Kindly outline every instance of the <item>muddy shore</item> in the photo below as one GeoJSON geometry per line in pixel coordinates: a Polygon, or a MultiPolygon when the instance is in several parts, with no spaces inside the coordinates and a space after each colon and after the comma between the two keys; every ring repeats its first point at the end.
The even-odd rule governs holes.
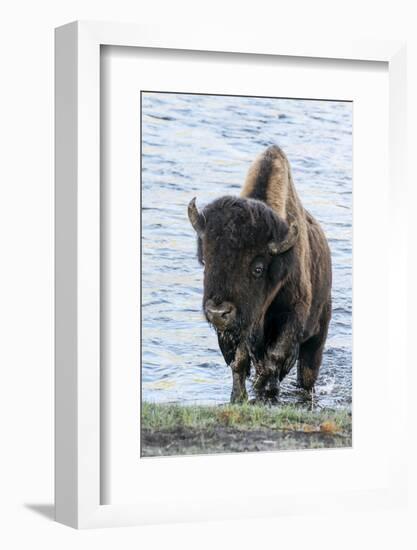
{"type": "Polygon", "coordinates": [[[216,407],[202,406],[184,406],[172,404],[154,404],[145,402],[142,406],[141,429],[141,453],[142,457],[266,451],[352,447],[352,418],[349,410],[307,410],[291,406],[277,407],[270,407],[255,405],[228,405],[216,407]]]}
{"type": "Polygon", "coordinates": [[[199,454],[227,453],[267,451],[313,449],[350,447],[352,443],[352,438],[350,434],[334,434],[318,432],[307,432],[293,430],[289,431],[265,429],[240,429],[220,426],[215,428],[200,430],[202,429],[181,426],[176,428],[162,430],[142,429],[142,457],[156,456],[188,455],[199,454]]]}

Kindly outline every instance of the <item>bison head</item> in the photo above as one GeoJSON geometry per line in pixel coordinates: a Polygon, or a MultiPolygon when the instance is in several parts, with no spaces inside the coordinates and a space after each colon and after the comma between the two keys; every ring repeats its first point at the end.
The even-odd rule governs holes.
{"type": "Polygon", "coordinates": [[[218,334],[220,347],[228,364],[232,363],[238,344],[258,330],[269,306],[279,290],[291,267],[293,247],[297,241],[298,231],[295,222],[288,224],[263,202],[254,199],[230,197],[226,196],[216,200],[199,212],[194,198],[190,203],[188,209],[189,219],[198,236],[198,256],[200,263],[204,265],[204,286],[203,309],[206,318],[214,327],[218,334]]]}

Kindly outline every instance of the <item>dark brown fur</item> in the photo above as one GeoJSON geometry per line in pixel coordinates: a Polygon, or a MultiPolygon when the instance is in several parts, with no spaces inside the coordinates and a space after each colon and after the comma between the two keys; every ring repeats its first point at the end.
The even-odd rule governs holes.
{"type": "Polygon", "coordinates": [[[254,387],[261,396],[276,396],[280,382],[298,360],[298,381],[302,387],[309,390],[313,387],[318,375],[331,314],[331,264],[329,247],[320,225],[303,207],[295,189],[288,160],[280,147],[270,146],[250,167],[240,198],[234,197],[223,197],[210,204],[200,213],[195,208],[188,213],[198,233],[198,256],[205,265],[203,309],[209,304],[233,304],[236,309],[235,318],[226,329],[217,330],[219,344],[226,361],[232,367],[233,381],[232,402],[246,398],[245,378],[253,365],[255,372],[254,387]],[[254,277],[254,269],[260,263],[263,275],[254,277]],[[291,239],[291,231],[297,229],[297,239],[291,239]],[[281,247],[285,252],[270,252],[281,247]],[[284,246],[287,241],[291,241],[291,247],[284,246]]]}

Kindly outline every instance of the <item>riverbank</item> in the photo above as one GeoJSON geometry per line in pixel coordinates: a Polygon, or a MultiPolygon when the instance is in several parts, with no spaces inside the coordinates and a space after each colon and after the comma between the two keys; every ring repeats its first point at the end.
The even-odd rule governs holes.
{"type": "Polygon", "coordinates": [[[292,406],[272,407],[257,405],[187,406],[172,404],[158,404],[142,402],[141,456],[160,456],[283,450],[310,449],[348,447],[352,446],[352,421],[350,412],[346,410],[318,410],[310,411],[292,406]]]}

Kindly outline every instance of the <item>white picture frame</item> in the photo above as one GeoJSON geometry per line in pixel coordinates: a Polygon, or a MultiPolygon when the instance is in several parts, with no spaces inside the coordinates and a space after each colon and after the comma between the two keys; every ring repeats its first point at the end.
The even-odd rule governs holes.
{"type": "MultiPolygon", "coordinates": [[[[400,42],[375,41],[328,43],[297,40],[280,42],[279,38],[218,30],[214,36],[210,29],[196,28],[181,31],[167,27],[153,27],[107,23],[75,22],[56,29],[56,345],[56,495],[55,500],[57,521],[78,528],[127,525],[159,521],[154,512],[148,514],[133,504],[101,504],[101,456],[100,343],[100,47],[104,45],[288,56],[302,58],[325,58],[339,60],[381,61],[389,64],[390,188],[393,201],[392,218],[395,229],[393,239],[404,244],[396,249],[396,272],[405,278],[405,236],[407,232],[404,167],[405,135],[405,45],[400,42]]],[[[316,494],[295,494],[269,507],[266,515],[307,511],[314,501],[315,511],[331,506],[350,507],[397,504],[405,499],[406,481],[403,468],[406,461],[402,430],[405,406],[396,410],[398,431],[397,448],[390,460],[388,480],[384,490],[363,490],[354,494],[324,495],[319,500],[316,494]]],[[[230,503],[212,502],[192,519],[216,517],[238,517],[247,513],[247,507],[241,503],[230,513],[230,503]]],[[[406,283],[395,303],[389,303],[390,314],[405,319],[406,283]]],[[[161,516],[165,521],[185,520],[175,502],[167,499],[167,507],[161,516]]],[[[406,356],[400,351],[396,384],[400,393],[406,386],[406,356]]]]}

